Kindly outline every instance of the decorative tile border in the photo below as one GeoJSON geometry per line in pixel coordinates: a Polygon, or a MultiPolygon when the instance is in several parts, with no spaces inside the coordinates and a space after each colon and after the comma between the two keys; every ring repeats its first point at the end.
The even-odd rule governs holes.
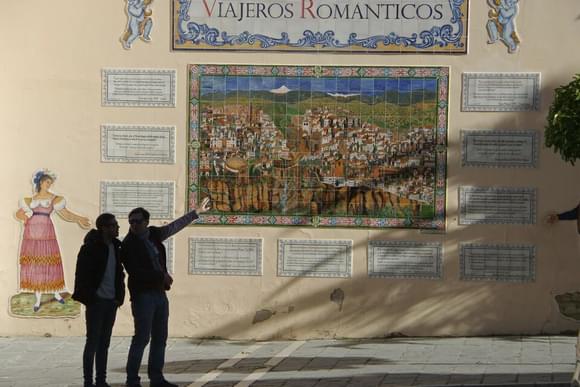
{"type": "Polygon", "coordinates": [[[536,250],[535,246],[527,245],[485,244],[480,244],[462,243],[460,246],[460,276],[461,280],[478,280],[501,281],[530,282],[535,280],[535,264],[536,250]]]}
{"type": "Polygon", "coordinates": [[[140,163],[175,164],[175,126],[124,125],[118,125],[108,124],[106,125],[101,125],[101,161],[105,162],[128,163],[140,163]]]}
{"type": "Polygon", "coordinates": [[[464,73],[462,77],[462,111],[469,112],[504,112],[527,111],[538,111],[540,102],[540,73],[506,73],[464,73]]]}
{"type": "Polygon", "coordinates": [[[163,219],[172,220],[174,216],[175,183],[171,181],[102,181],[100,189],[100,212],[108,212],[120,217],[126,217],[133,208],[139,207],[143,207],[149,211],[151,215],[151,219],[163,219]]]}
{"type": "Polygon", "coordinates": [[[102,77],[102,106],[123,107],[176,107],[176,70],[170,69],[103,69],[101,73],[102,77]]]}
{"type": "Polygon", "coordinates": [[[421,279],[442,279],[442,243],[407,241],[395,241],[375,240],[368,243],[368,275],[372,278],[398,278],[421,279]]]}
{"type": "Polygon", "coordinates": [[[333,0],[323,2],[282,0],[275,2],[240,3],[181,0],[173,0],[173,48],[181,50],[232,50],[273,51],[350,52],[354,53],[373,52],[380,53],[467,54],[468,0],[441,1],[437,0],[423,0],[419,3],[402,0],[392,0],[387,4],[377,0],[368,0],[365,4],[333,0]]]}
{"type": "Polygon", "coordinates": [[[263,240],[259,238],[220,238],[198,237],[189,237],[189,273],[200,275],[245,276],[262,276],[262,248],[263,240]]]}
{"type": "Polygon", "coordinates": [[[537,167],[538,163],[538,152],[540,137],[537,131],[531,130],[527,131],[507,130],[461,130],[461,152],[462,166],[467,167],[497,167],[514,168],[518,167],[531,168],[537,167]]]}
{"type": "Polygon", "coordinates": [[[535,188],[488,187],[479,187],[461,186],[459,189],[459,206],[460,210],[459,219],[459,224],[463,225],[480,224],[535,224],[536,220],[537,192],[535,188]]]}
{"type": "Polygon", "coordinates": [[[408,79],[430,79],[437,82],[436,124],[433,130],[434,142],[433,153],[434,161],[432,199],[426,203],[432,207],[432,217],[416,217],[411,214],[399,217],[379,216],[381,217],[310,215],[286,215],[275,213],[263,214],[258,212],[232,213],[216,210],[200,216],[198,223],[202,224],[223,225],[307,226],[322,227],[410,228],[445,230],[446,182],[446,159],[449,69],[445,67],[342,67],[296,66],[228,65],[190,65],[189,70],[190,81],[189,86],[190,101],[189,122],[189,182],[188,199],[190,208],[195,207],[200,200],[207,195],[200,183],[202,163],[207,161],[200,160],[202,107],[200,97],[202,79],[206,76],[233,77],[278,77],[303,79],[309,77],[315,79],[326,77],[342,78],[355,77],[360,80],[365,78],[408,79]]]}
{"type": "Polygon", "coordinates": [[[352,240],[302,240],[278,239],[278,276],[306,277],[318,277],[329,278],[333,277],[344,278],[348,278],[352,276],[352,240]]]}

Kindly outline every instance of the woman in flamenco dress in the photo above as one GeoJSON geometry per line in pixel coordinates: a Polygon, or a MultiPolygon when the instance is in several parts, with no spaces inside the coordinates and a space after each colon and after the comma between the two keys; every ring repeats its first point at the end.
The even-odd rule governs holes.
{"type": "Polygon", "coordinates": [[[35,296],[34,313],[38,312],[41,306],[42,293],[53,293],[55,301],[64,304],[65,302],[60,293],[66,289],[62,262],[59,246],[51,216],[54,211],[65,221],[77,223],[80,227],[86,229],[90,228],[90,222],[88,218],[75,214],[67,209],[65,199],[51,192],[50,188],[57,177],[48,170],[39,170],[33,176],[34,196],[23,198],[20,203],[20,207],[15,216],[24,223],[24,231],[19,255],[20,271],[20,290],[33,292],[35,296]]]}

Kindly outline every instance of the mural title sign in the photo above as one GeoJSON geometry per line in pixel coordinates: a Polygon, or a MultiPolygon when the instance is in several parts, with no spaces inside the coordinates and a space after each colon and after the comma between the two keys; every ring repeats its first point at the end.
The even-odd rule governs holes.
{"type": "Polygon", "coordinates": [[[174,17],[173,38],[174,49],[251,50],[299,51],[422,53],[467,53],[467,0],[265,0],[249,1],[227,0],[173,0],[174,17]]]}

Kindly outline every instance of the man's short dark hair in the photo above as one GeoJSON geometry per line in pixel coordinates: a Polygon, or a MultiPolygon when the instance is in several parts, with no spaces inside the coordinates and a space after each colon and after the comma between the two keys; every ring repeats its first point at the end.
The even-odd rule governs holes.
{"type": "Polygon", "coordinates": [[[101,230],[105,227],[108,226],[116,220],[114,215],[109,213],[104,213],[100,215],[96,219],[95,223],[97,228],[97,230],[101,230]]]}
{"type": "Polygon", "coordinates": [[[128,218],[129,218],[133,215],[137,214],[141,214],[142,215],[144,220],[147,221],[149,221],[150,217],[150,213],[145,209],[141,207],[139,207],[130,211],[128,218]]]}

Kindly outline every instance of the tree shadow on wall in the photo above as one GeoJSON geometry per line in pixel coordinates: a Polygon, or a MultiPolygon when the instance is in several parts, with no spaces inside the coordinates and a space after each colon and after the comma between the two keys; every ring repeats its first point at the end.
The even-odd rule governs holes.
{"type": "MultiPolygon", "coordinates": [[[[447,166],[451,173],[447,180],[447,231],[443,234],[400,229],[368,230],[368,239],[353,246],[354,257],[361,256],[369,240],[418,240],[422,242],[442,242],[444,250],[442,279],[420,279],[372,278],[359,270],[350,278],[275,277],[271,280],[281,283],[276,289],[262,295],[255,305],[255,313],[223,319],[210,328],[201,328],[191,334],[196,337],[213,337],[273,339],[371,337],[477,335],[494,333],[498,335],[556,333],[552,319],[559,313],[553,295],[574,289],[571,283],[562,281],[554,272],[542,273],[532,282],[460,281],[459,244],[464,242],[498,244],[529,244],[542,243],[553,246],[558,226],[549,229],[542,223],[544,215],[559,204],[538,201],[535,225],[490,224],[474,225],[458,225],[457,191],[460,186],[537,187],[539,199],[543,192],[563,184],[566,173],[541,173],[539,168],[477,168],[461,166],[460,128],[450,127],[448,131],[447,166]],[[522,315],[531,317],[524,325],[514,328],[510,321],[522,321],[522,315]],[[544,316],[537,316],[537,303],[543,304],[544,316]],[[544,288],[554,289],[549,295],[544,288]]],[[[542,127],[551,98],[542,98],[540,110],[535,112],[515,113],[501,113],[505,117],[491,125],[485,117],[478,115],[469,128],[520,130],[537,130],[539,137],[543,138],[542,127]]],[[[562,81],[544,85],[543,95],[552,97],[553,91],[562,81]]],[[[551,151],[540,146],[540,158],[558,158],[551,151]]],[[[294,229],[285,231],[279,238],[296,236],[294,229]]],[[[366,265],[365,259],[357,258],[352,265],[366,265]]],[[[536,255],[536,268],[544,260],[543,256],[536,255]]],[[[538,254],[549,254],[543,248],[538,254]]],[[[580,268],[577,264],[575,269],[580,275],[580,268]]],[[[466,116],[474,113],[459,112],[466,116]]]]}

